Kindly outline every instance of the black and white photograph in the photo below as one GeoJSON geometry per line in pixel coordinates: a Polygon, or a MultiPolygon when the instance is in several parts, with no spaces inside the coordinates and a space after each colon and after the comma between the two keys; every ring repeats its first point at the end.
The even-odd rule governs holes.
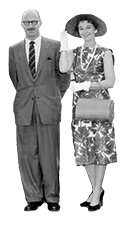
{"type": "Polygon", "coordinates": [[[108,224],[121,224],[121,194],[122,186],[121,175],[122,167],[121,132],[122,126],[121,87],[122,83],[121,68],[121,21],[122,21],[120,0],[116,1],[78,0],[74,1],[54,0],[49,1],[29,0],[21,2],[5,0],[2,5],[0,17],[1,23],[1,35],[0,39],[1,47],[0,61],[1,65],[1,108],[0,112],[1,122],[1,156],[0,171],[1,183],[0,187],[1,199],[0,209],[1,213],[0,220],[1,225],[40,224],[50,225],[74,224],[99,225],[108,224]]]}

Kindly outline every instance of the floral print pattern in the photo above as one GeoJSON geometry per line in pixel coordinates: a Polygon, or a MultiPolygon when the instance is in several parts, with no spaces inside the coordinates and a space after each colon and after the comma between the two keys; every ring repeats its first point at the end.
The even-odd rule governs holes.
{"type": "MultiPolygon", "coordinates": [[[[94,120],[96,121],[76,119],[75,116],[75,110],[78,98],[83,98],[81,97],[90,98],[94,98],[107,99],[109,94],[107,89],[108,96],[103,90],[91,90],[87,92],[85,91],[78,91],[73,94],[73,113],[72,126],[73,144],[74,144],[76,164],[79,165],[88,165],[92,164],[101,165],[106,165],[117,161],[116,147],[115,142],[115,134],[113,122],[108,121],[104,121],[94,120]]],[[[99,46],[96,50],[94,57],[86,71],[81,68],[81,46],[74,50],[74,54],[73,69],[73,73],[75,77],[75,82],[82,82],[87,80],[94,81],[100,81],[105,79],[103,60],[105,53],[108,49],[103,48],[99,46]]],[[[82,58],[83,68],[87,67],[87,63],[89,63],[90,58],[94,49],[94,48],[85,47],[82,52],[82,58]]],[[[114,55],[113,58],[114,61],[114,55]]]]}

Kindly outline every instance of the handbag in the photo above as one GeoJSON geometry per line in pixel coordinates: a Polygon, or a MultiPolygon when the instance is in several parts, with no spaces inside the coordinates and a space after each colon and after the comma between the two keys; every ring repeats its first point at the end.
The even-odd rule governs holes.
{"type": "Polygon", "coordinates": [[[102,121],[109,120],[111,123],[114,118],[114,102],[109,96],[107,92],[102,85],[98,82],[97,82],[100,87],[104,90],[107,95],[108,95],[109,99],[100,99],[94,98],[96,99],[80,98],[78,99],[76,107],[75,116],[77,118],[85,120],[100,120],[102,121]]]}

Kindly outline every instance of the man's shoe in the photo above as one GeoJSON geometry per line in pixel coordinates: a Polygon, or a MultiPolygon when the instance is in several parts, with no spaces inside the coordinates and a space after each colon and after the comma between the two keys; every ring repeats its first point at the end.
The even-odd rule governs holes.
{"type": "Polygon", "coordinates": [[[48,204],[48,210],[51,211],[59,211],[60,210],[60,206],[59,203],[53,203],[51,202],[46,204],[48,204]]]}
{"type": "Polygon", "coordinates": [[[44,202],[45,201],[41,201],[37,202],[32,202],[28,203],[28,204],[24,209],[24,211],[33,211],[38,209],[38,207],[40,207],[44,202]]]}

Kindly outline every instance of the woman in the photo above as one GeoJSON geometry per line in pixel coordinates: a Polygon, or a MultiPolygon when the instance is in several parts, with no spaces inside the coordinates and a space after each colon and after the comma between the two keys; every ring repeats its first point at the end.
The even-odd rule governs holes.
{"type": "Polygon", "coordinates": [[[100,209],[103,204],[104,188],[103,190],[102,185],[106,169],[106,167],[109,163],[113,163],[117,161],[116,149],[115,144],[115,138],[113,122],[108,121],[92,120],[83,120],[75,118],[75,111],[78,99],[83,97],[92,98],[97,98],[104,99],[108,98],[109,93],[107,89],[113,88],[115,81],[115,76],[113,63],[114,59],[113,57],[112,50],[99,46],[96,42],[95,37],[104,35],[106,33],[107,29],[105,24],[102,20],[95,16],[90,14],[81,14],[74,17],[67,22],[66,26],[66,30],[61,35],[61,47],[60,68],[61,72],[66,72],[71,70],[71,84],[70,86],[73,92],[73,114],[72,125],[73,141],[75,150],[76,166],[84,165],[86,170],[92,186],[92,191],[87,200],[79,205],[83,207],[88,207],[88,211],[95,211],[100,209]],[[78,47],[73,50],[68,50],[68,44],[66,31],[70,34],[76,37],[83,38],[84,42],[83,46],[78,47]],[[99,81],[105,90],[106,88],[107,93],[101,89],[97,82],[99,81]]]}

